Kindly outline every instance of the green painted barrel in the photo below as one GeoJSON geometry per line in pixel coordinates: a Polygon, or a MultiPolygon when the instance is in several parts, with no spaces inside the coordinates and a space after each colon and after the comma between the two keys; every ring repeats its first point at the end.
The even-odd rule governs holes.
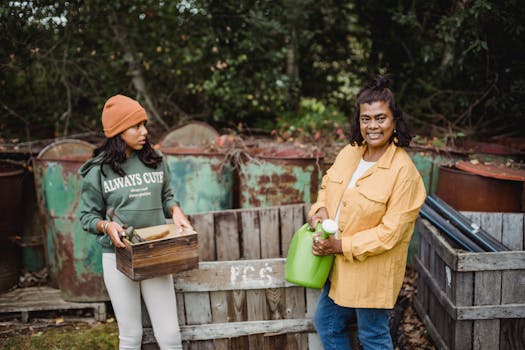
{"type": "Polygon", "coordinates": [[[62,140],[49,145],[41,151],[34,162],[35,186],[41,215],[46,234],[45,245],[51,283],[57,285],[64,300],[82,302],[109,300],[105,287],[102,275],[101,247],[95,240],[95,236],[82,230],[77,213],[80,196],[82,179],[77,172],[81,165],[91,157],[94,146],[86,142],[78,140],[62,140]]]}
{"type": "Polygon", "coordinates": [[[307,149],[297,148],[283,148],[279,146],[256,148],[252,149],[242,157],[239,163],[239,204],[241,208],[265,207],[288,204],[311,203],[315,201],[319,188],[322,170],[321,171],[322,153],[307,149]]]}
{"type": "Polygon", "coordinates": [[[171,180],[171,185],[174,191],[175,197],[180,203],[181,207],[186,214],[192,214],[210,211],[224,210],[233,208],[234,193],[234,170],[232,165],[228,161],[225,153],[214,152],[207,149],[194,147],[190,148],[172,147],[161,148],[169,168],[171,180]]]}

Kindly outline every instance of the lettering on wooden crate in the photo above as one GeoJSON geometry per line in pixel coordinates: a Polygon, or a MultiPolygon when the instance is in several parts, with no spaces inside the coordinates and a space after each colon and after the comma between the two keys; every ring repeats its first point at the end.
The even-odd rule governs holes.
{"type": "Polygon", "coordinates": [[[230,271],[230,281],[232,285],[234,285],[240,282],[244,284],[251,282],[257,282],[263,287],[272,285],[273,281],[271,274],[273,271],[272,267],[268,263],[264,263],[264,267],[259,268],[258,274],[254,265],[238,266],[231,266],[230,271]]]}

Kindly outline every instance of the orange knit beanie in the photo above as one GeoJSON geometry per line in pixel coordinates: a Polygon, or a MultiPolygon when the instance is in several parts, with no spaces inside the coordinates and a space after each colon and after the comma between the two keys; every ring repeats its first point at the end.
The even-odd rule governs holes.
{"type": "Polygon", "coordinates": [[[108,138],[114,137],[127,129],[140,123],[148,119],[146,112],[142,106],[136,101],[128,97],[121,95],[115,95],[107,100],[102,111],[102,123],[105,136],[108,138]]]}

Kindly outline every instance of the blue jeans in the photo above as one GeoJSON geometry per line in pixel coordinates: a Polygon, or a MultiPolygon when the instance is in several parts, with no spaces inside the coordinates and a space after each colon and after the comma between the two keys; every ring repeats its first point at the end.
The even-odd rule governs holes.
{"type": "Polygon", "coordinates": [[[351,350],[349,332],[349,322],[357,318],[359,340],[364,350],[392,350],[393,346],[389,326],[390,309],[354,308],[343,307],[335,304],[328,294],[330,287],[330,282],[327,282],[320,295],[314,317],[314,325],[320,337],[324,350],[351,350]]]}

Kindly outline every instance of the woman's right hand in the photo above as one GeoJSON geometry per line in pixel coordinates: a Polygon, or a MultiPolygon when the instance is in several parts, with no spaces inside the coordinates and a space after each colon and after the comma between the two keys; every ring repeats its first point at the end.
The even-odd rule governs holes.
{"type": "Polygon", "coordinates": [[[317,210],[317,211],[313,216],[309,218],[308,223],[311,229],[315,229],[318,223],[324,221],[322,220],[328,219],[328,213],[326,207],[322,207],[317,210]]]}
{"type": "Polygon", "coordinates": [[[120,248],[124,248],[125,246],[121,239],[124,233],[124,229],[117,223],[112,221],[107,225],[106,230],[107,234],[115,246],[115,247],[120,248]]]}

